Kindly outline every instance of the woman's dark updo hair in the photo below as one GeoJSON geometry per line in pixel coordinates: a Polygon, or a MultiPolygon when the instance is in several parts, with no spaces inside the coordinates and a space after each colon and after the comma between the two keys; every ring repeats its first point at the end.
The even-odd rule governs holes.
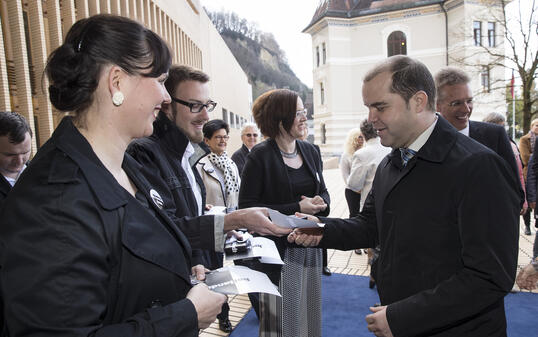
{"type": "Polygon", "coordinates": [[[45,73],[50,82],[49,91],[50,100],[56,109],[66,112],[74,112],[78,114],[85,111],[91,104],[93,100],[93,94],[96,90],[103,66],[111,64],[117,65],[130,75],[140,75],[146,77],[157,77],[167,72],[171,64],[171,55],[168,46],[158,35],[137,22],[124,17],[102,14],[79,20],[70,29],[63,44],[50,55],[45,69],[45,73]]]}

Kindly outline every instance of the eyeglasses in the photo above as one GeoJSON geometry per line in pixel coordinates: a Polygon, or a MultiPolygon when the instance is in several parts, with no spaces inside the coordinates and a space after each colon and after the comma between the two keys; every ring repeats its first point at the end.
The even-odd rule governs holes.
{"type": "Polygon", "coordinates": [[[217,135],[219,136],[215,136],[213,137],[220,141],[224,141],[223,140],[227,141],[230,137],[227,135],[223,135],[225,136],[217,135]]]}
{"type": "Polygon", "coordinates": [[[472,98],[464,101],[460,100],[450,102],[448,105],[451,107],[459,107],[465,104],[468,106],[472,106],[473,102],[473,100],[472,98]]]}
{"type": "Polygon", "coordinates": [[[214,110],[217,104],[217,103],[213,101],[209,101],[205,104],[201,103],[193,103],[185,101],[182,100],[177,98],[171,97],[171,100],[177,103],[181,104],[190,108],[191,113],[198,113],[202,111],[205,107],[206,108],[208,113],[214,110]]]}
{"type": "Polygon", "coordinates": [[[244,136],[251,137],[258,137],[258,134],[256,133],[247,133],[243,135],[246,135],[244,136]]]}
{"type": "Polygon", "coordinates": [[[306,117],[307,115],[307,109],[305,108],[306,109],[296,111],[296,117],[306,117]]]}

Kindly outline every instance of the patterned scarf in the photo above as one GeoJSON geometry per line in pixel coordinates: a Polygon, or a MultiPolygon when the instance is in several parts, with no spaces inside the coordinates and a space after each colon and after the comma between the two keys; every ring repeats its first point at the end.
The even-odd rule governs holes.
{"type": "Polygon", "coordinates": [[[212,164],[219,169],[224,173],[224,182],[226,194],[229,195],[233,192],[239,192],[239,182],[238,177],[234,173],[233,166],[234,164],[232,160],[228,157],[226,152],[223,152],[220,156],[212,152],[207,157],[212,164]]]}
{"type": "Polygon", "coordinates": [[[536,135],[532,130],[530,132],[529,130],[530,139],[531,153],[533,153],[535,143],[536,135]]]}

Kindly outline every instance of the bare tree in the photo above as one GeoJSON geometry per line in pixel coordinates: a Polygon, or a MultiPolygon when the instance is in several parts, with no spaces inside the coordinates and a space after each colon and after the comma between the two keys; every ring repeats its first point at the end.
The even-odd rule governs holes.
{"type": "MultiPolygon", "coordinates": [[[[537,23],[538,9],[536,0],[489,0],[489,5],[481,17],[487,19],[488,24],[494,24],[493,35],[488,25],[485,35],[480,27],[478,32],[472,31],[470,37],[467,33],[467,41],[475,41],[476,49],[463,55],[459,54],[450,58],[455,62],[470,67],[485,66],[476,61],[484,55],[488,55],[487,69],[502,69],[501,75],[493,79],[491,83],[491,90],[499,89],[503,94],[503,105],[504,103],[504,94],[506,86],[505,69],[513,70],[521,82],[521,87],[516,89],[523,104],[516,104],[517,108],[521,107],[522,125],[525,134],[530,128],[530,122],[538,112],[535,105],[536,101],[536,96],[532,94],[536,77],[536,72],[538,65],[538,52],[537,44],[538,28],[537,23]],[[511,2],[513,6],[517,6],[517,10],[508,12],[507,7],[511,2]],[[482,43],[482,34],[486,38],[482,43]]],[[[475,72],[480,73],[481,68],[475,72]]]]}

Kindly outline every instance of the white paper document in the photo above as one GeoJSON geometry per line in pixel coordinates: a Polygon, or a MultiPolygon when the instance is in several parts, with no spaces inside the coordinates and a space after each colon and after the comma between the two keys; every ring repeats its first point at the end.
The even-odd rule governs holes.
{"type": "MultiPolygon", "coordinates": [[[[259,261],[263,263],[274,264],[278,264],[283,265],[284,263],[281,258],[277,248],[275,244],[272,240],[262,237],[253,237],[247,233],[243,233],[243,240],[250,240],[251,244],[247,251],[243,252],[239,252],[231,254],[225,254],[225,259],[229,261],[234,260],[246,259],[255,258],[260,258],[259,261]]],[[[225,242],[232,242],[236,240],[235,237],[232,237],[225,242]]]]}
{"type": "Polygon", "coordinates": [[[213,215],[226,214],[226,207],[224,206],[214,206],[203,214],[208,215],[213,215]]]}
{"type": "Polygon", "coordinates": [[[229,266],[214,270],[207,274],[205,282],[209,289],[216,292],[229,295],[242,294],[254,292],[260,292],[281,296],[277,288],[269,279],[266,274],[259,272],[243,266],[229,266]]]}
{"type": "Polygon", "coordinates": [[[272,222],[276,224],[281,227],[294,229],[295,228],[323,228],[324,224],[315,222],[304,218],[300,218],[294,215],[290,215],[288,216],[281,213],[275,210],[268,209],[269,216],[272,222]]]}

